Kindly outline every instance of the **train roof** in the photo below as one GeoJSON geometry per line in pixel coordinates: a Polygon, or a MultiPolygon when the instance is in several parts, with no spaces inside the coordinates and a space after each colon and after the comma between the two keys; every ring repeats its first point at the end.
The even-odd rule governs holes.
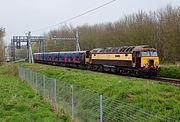
{"type": "Polygon", "coordinates": [[[146,45],[142,45],[138,46],[127,46],[117,47],[113,47],[99,48],[94,49],[90,52],[95,53],[118,53],[116,52],[125,53],[131,53],[135,51],[140,51],[144,50],[148,48],[149,49],[155,50],[157,49],[150,47],[152,46],[146,45]]]}
{"type": "Polygon", "coordinates": [[[65,53],[85,53],[87,51],[66,51],[64,52],[48,52],[36,53],[33,54],[51,54],[54,53],[52,54],[65,53]]]}

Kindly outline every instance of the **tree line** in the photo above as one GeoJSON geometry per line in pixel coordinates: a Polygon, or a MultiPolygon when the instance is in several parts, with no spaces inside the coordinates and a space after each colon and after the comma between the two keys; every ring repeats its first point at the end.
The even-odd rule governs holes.
{"type": "Polygon", "coordinates": [[[75,37],[75,31],[77,28],[80,32],[80,44],[81,50],[90,50],[94,48],[103,47],[115,47],[122,46],[141,45],[145,45],[147,44],[154,47],[158,49],[158,53],[160,57],[161,62],[175,63],[180,61],[180,7],[172,7],[171,5],[167,5],[167,6],[156,11],[150,11],[149,13],[142,11],[129,15],[124,16],[123,18],[115,22],[103,23],[92,25],[88,25],[88,24],[76,27],[69,25],[64,25],[45,34],[46,38],[46,42],[45,51],[64,51],[75,50],[75,42],[63,41],[58,41],[52,40],[52,37],[75,37]]]}

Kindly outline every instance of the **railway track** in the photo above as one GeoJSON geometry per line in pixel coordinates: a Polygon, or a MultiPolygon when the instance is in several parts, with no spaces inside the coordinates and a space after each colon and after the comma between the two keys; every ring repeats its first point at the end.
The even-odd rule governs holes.
{"type": "MultiPolygon", "coordinates": [[[[116,75],[130,78],[137,78],[141,79],[152,80],[158,82],[163,82],[168,83],[175,86],[180,87],[180,79],[169,78],[161,77],[153,77],[149,78],[145,77],[133,76],[125,74],[118,74],[114,72],[102,71],[101,72],[102,73],[114,75],[118,76],[116,75]]],[[[100,71],[93,71],[95,72],[99,72],[100,71]]],[[[76,69],[78,69],[77,67],[76,69]]]]}
{"type": "Polygon", "coordinates": [[[153,77],[149,78],[145,77],[133,76],[121,74],[118,74],[110,72],[101,72],[104,73],[115,75],[122,76],[130,78],[135,78],[139,79],[152,80],[158,82],[170,83],[168,84],[173,85],[179,87],[180,87],[180,79],[169,78],[161,77],[153,77]]]}
{"type": "MultiPolygon", "coordinates": [[[[180,79],[169,78],[161,77],[153,77],[149,78],[143,77],[133,76],[125,74],[118,74],[114,72],[102,71],[92,71],[95,72],[100,72],[105,74],[109,74],[119,76],[123,76],[129,78],[137,78],[141,79],[152,80],[158,82],[163,82],[168,83],[175,86],[180,87],[180,79]]],[[[58,66],[68,69],[79,69],[81,68],[73,67],[68,67],[60,65],[53,65],[49,64],[52,66],[56,66],[54,67],[58,66]]],[[[93,70],[88,70],[91,71],[93,70]]],[[[47,65],[46,63],[45,65],[47,65]]]]}
{"type": "MultiPolygon", "coordinates": [[[[134,76],[126,74],[118,74],[114,72],[111,72],[103,71],[100,73],[103,73],[115,75],[118,76],[116,75],[121,76],[122,76],[130,78],[137,78],[142,79],[151,80],[159,82],[163,82],[168,83],[172,85],[174,85],[178,87],[180,87],[180,79],[169,78],[163,77],[150,77],[152,78],[144,77],[134,76]]],[[[94,72],[98,72],[100,71],[96,71],[94,72]]]]}
{"type": "Polygon", "coordinates": [[[163,82],[166,82],[176,86],[180,87],[180,79],[169,78],[161,77],[154,77],[151,79],[163,82]]]}

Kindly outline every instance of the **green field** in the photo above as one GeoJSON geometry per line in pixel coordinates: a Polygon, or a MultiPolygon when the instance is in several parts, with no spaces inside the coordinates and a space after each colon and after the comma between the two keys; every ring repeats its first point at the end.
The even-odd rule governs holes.
{"type": "Polygon", "coordinates": [[[180,65],[179,64],[177,65],[160,65],[160,69],[159,76],[165,77],[174,78],[180,79],[180,65]]]}
{"type": "MultiPolygon", "coordinates": [[[[61,122],[66,121],[67,117],[60,113],[54,111],[49,104],[44,102],[42,98],[33,91],[32,90],[25,82],[16,77],[11,74],[12,73],[8,74],[7,73],[6,69],[5,71],[1,65],[0,68],[0,122],[35,122],[33,121],[40,122],[52,122],[56,121],[61,122]]],[[[11,72],[10,69],[9,72],[11,72]]]]}
{"type": "Polygon", "coordinates": [[[136,78],[129,78],[121,76],[112,75],[82,70],[65,68],[46,65],[36,64],[32,65],[30,64],[20,63],[22,64],[18,64],[18,66],[22,66],[44,74],[49,77],[59,79],[59,80],[73,84],[82,88],[88,89],[96,93],[102,94],[102,95],[112,99],[119,99],[123,102],[125,102],[151,112],[178,120],[180,120],[179,112],[180,110],[180,90],[178,87],[174,86],[164,83],[136,78]]]}

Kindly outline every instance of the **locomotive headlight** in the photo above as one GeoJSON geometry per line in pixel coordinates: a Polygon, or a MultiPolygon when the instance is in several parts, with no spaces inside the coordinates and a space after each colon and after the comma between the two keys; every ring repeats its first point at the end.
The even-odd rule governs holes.
{"type": "Polygon", "coordinates": [[[148,67],[148,64],[144,64],[144,67],[148,67]]]}

